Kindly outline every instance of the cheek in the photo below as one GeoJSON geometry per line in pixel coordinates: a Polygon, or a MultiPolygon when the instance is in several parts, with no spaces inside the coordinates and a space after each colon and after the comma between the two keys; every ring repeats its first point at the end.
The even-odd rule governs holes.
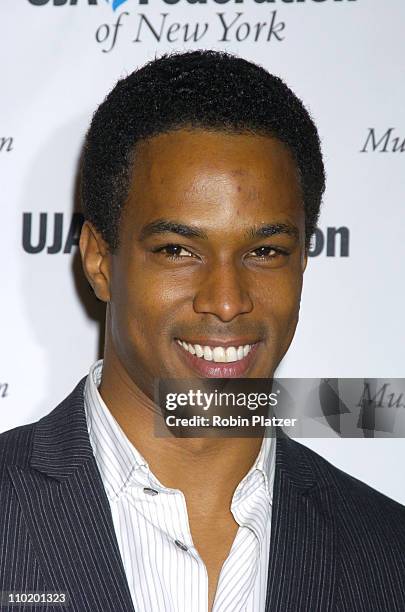
{"type": "Polygon", "coordinates": [[[286,336],[294,332],[298,319],[302,286],[302,275],[287,271],[280,271],[280,272],[268,278],[266,283],[263,284],[263,290],[259,299],[260,309],[269,324],[269,334],[274,339],[278,338],[281,343],[286,336]]]}
{"type": "Polygon", "coordinates": [[[302,276],[286,269],[287,270],[274,271],[274,274],[269,274],[266,279],[261,279],[261,286],[259,289],[258,295],[261,293],[263,297],[259,300],[269,305],[270,309],[281,314],[294,310],[299,301],[302,288],[302,276]]]}
{"type": "Polygon", "coordinates": [[[139,348],[143,347],[147,350],[155,346],[154,337],[163,338],[176,312],[183,293],[181,285],[175,275],[151,273],[147,266],[140,264],[131,264],[125,270],[119,269],[113,271],[111,287],[111,316],[114,336],[119,338],[121,343],[131,344],[139,348]]]}

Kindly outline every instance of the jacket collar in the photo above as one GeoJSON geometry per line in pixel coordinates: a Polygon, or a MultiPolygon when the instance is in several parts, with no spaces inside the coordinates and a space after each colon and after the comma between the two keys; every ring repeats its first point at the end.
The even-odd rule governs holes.
{"type": "Polygon", "coordinates": [[[336,585],[338,546],[338,536],[334,492],[326,462],[304,446],[282,434],[277,441],[276,466],[267,589],[266,612],[295,612],[299,610],[320,610],[330,612],[335,609],[337,592],[336,585]]]}
{"type": "MultiPolygon", "coordinates": [[[[299,443],[282,434],[277,437],[276,460],[266,607],[266,612],[295,612],[299,610],[321,610],[327,612],[333,610],[336,593],[337,530],[333,510],[333,493],[325,463],[299,443]]],[[[83,395],[86,378],[83,378],[69,396],[50,413],[38,421],[34,431],[30,467],[61,483],[67,493],[63,503],[70,504],[73,490],[79,491],[79,484],[84,477],[90,483],[82,501],[87,513],[97,514],[102,528],[88,537],[97,540],[96,546],[104,552],[98,559],[107,572],[113,568],[125,603],[124,609],[133,610],[128,587],[119,553],[108,502],[96,464],[87,429],[83,395]]],[[[41,524],[35,523],[32,512],[28,510],[28,504],[35,504],[35,492],[40,483],[30,475],[20,475],[15,469],[10,472],[20,498],[34,542],[38,542],[37,552],[43,563],[43,571],[55,588],[63,587],[63,571],[60,567],[59,580],[55,580],[51,570],[46,574],[44,568],[61,562],[58,549],[46,551],[41,544],[50,530],[60,539],[59,546],[74,546],[73,535],[60,532],[61,515],[54,518],[51,513],[41,524]],[[29,500],[24,497],[30,486],[32,495],[29,500]]],[[[86,551],[78,550],[77,555],[83,555],[83,567],[92,562],[86,551]]],[[[63,489],[58,487],[48,495],[60,501],[63,489]]],[[[80,529],[91,528],[89,520],[79,516],[80,529]]],[[[106,585],[99,583],[97,588],[105,594],[106,603],[110,593],[106,585]]],[[[80,589],[72,573],[72,592],[79,596],[80,589]]],[[[86,593],[87,601],[93,601],[97,591],[95,587],[86,593]]],[[[41,510],[43,503],[38,498],[37,511],[41,510]]],[[[105,602],[103,612],[110,609],[105,602]]]]}
{"type": "MultiPolygon", "coordinates": [[[[94,456],[88,433],[84,404],[84,390],[87,377],[83,377],[71,393],[52,411],[40,419],[35,425],[30,463],[31,467],[49,476],[61,481],[70,477],[77,468],[89,461],[94,460],[94,456]]],[[[277,435],[276,458],[276,466],[279,478],[288,479],[293,486],[303,494],[310,493],[311,489],[330,485],[326,474],[314,462],[310,462],[305,447],[291,439],[281,432],[277,435]]]]}
{"type": "Polygon", "coordinates": [[[83,396],[86,379],[85,376],[70,394],[53,410],[38,421],[35,426],[33,437],[33,443],[30,463],[31,467],[51,477],[61,481],[69,477],[83,464],[94,459],[93,452],[89,438],[85,413],[83,396]]]}
{"type": "MultiPolygon", "coordinates": [[[[91,610],[95,612],[115,612],[119,610],[135,612],[116,536],[110,507],[90,444],[85,417],[83,395],[85,377],[61,404],[35,424],[32,441],[31,456],[27,466],[9,465],[8,470],[16,492],[33,551],[48,590],[65,593],[72,610],[91,610]]],[[[20,545],[17,539],[16,548],[20,545]]]]}

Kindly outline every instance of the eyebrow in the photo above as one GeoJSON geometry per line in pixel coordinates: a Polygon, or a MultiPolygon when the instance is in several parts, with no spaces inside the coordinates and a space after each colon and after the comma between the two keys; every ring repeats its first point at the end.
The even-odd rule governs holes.
{"type": "MultiPolygon", "coordinates": [[[[141,242],[150,236],[168,233],[174,233],[189,238],[198,238],[208,240],[208,234],[196,226],[192,225],[187,225],[179,222],[166,219],[158,219],[144,226],[141,231],[140,236],[141,242]]],[[[289,223],[270,223],[254,226],[245,231],[245,234],[248,238],[253,239],[268,237],[279,234],[286,234],[296,238],[299,238],[299,232],[297,227],[289,223]]]]}

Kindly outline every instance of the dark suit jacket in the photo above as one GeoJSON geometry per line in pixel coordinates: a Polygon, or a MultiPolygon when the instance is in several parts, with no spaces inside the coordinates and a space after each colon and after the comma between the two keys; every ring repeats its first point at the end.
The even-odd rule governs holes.
{"type": "MultiPolygon", "coordinates": [[[[83,400],[84,378],[69,396],[50,413],[35,423],[21,426],[0,435],[0,591],[67,592],[71,603],[65,608],[40,605],[0,610],[65,610],[81,612],[134,612],[114,529],[108,501],[88,437],[83,400]]],[[[405,508],[331,465],[317,454],[292,439],[277,438],[276,464],[266,612],[405,612],[405,508]]],[[[402,466],[398,466],[398,478],[404,478],[402,466]]]]}

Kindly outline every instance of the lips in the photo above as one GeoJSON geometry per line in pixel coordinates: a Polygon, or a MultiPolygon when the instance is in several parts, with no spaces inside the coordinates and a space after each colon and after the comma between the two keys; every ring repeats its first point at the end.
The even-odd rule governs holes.
{"type": "Polygon", "coordinates": [[[208,361],[221,362],[235,362],[243,359],[251,350],[253,344],[238,345],[236,342],[234,345],[228,345],[206,344],[191,343],[177,338],[177,343],[181,345],[184,349],[193,355],[208,361]]]}
{"type": "Polygon", "coordinates": [[[252,344],[237,345],[237,343],[230,345],[227,342],[226,345],[192,344],[176,338],[175,346],[182,360],[199,375],[206,378],[217,378],[240,377],[244,377],[255,357],[260,342],[256,342],[252,344]],[[198,352],[200,356],[197,355],[196,347],[202,347],[198,352]],[[194,348],[195,354],[191,353],[194,348]],[[234,359],[236,352],[236,359],[234,359]]]}

